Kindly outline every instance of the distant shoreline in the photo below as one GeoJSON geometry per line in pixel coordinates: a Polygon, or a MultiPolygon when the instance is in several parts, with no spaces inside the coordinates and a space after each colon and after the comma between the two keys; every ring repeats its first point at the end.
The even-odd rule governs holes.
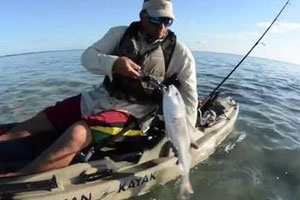
{"type": "Polygon", "coordinates": [[[56,50],[42,51],[30,52],[20,53],[12,54],[4,55],[0,56],[0,58],[9,57],[24,55],[37,54],[45,53],[58,52],[74,51],[78,51],[83,50],[85,49],[71,49],[67,50],[56,50]]]}

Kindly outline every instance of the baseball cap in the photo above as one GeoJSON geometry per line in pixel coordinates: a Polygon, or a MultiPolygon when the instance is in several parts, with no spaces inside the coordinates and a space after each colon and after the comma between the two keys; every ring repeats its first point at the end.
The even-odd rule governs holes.
{"type": "Polygon", "coordinates": [[[173,13],[173,6],[171,1],[169,0],[144,0],[142,10],[146,10],[148,14],[152,17],[168,17],[174,19],[175,19],[175,17],[173,13]]]}

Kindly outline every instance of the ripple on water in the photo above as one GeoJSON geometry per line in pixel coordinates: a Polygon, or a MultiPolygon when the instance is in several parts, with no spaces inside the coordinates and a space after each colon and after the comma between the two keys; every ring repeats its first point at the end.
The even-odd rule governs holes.
{"type": "Polygon", "coordinates": [[[272,117],[271,117],[264,112],[258,111],[260,110],[241,109],[241,113],[243,113],[247,119],[250,119],[250,117],[253,124],[254,122],[255,126],[260,125],[264,125],[268,126],[273,124],[275,122],[272,117]]]}
{"type": "MultiPolygon", "coordinates": [[[[294,65],[257,58],[249,57],[245,63],[234,73],[220,89],[221,97],[230,95],[240,104],[240,113],[233,134],[225,141],[211,158],[193,170],[191,178],[195,193],[190,200],[206,199],[213,200],[227,199],[258,200],[262,199],[267,200],[275,199],[294,200],[300,199],[300,146],[299,141],[300,119],[299,115],[300,111],[300,67],[294,65]]],[[[80,66],[80,58],[82,51],[67,51],[9,57],[0,59],[0,114],[1,123],[5,123],[23,120],[35,114],[46,106],[53,104],[57,101],[85,90],[90,89],[96,84],[103,80],[103,76],[92,75],[80,66]]],[[[200,97],[208,95],[223,79],[240,60],[242,56],[201,52],[194,52],[197,65],[197,84],[200,97]]],[[[174,181],[165,186],[157,188],[150,193],[137,199],[173,200],[177,198],[176,182],[174,181]]]]}

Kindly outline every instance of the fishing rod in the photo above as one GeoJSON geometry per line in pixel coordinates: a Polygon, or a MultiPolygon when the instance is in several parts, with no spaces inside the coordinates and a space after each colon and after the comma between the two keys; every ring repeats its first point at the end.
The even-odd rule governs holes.
{"type": "Polygon", "coordinates": [[[284,5],[280,11],[269,26],[268,27],[258,40],[247,53],[234,68],[223,80],[209,95],[210,96],[206,97],[202,104],[200,108],[201,112],[203,113],[211,106],[214,101],[218,96],[218,92],[217,91],[223,84],[232,74],[243,62],[248,56],[252,51],[259,43],[269,30],[278,19],[281,14],[286,7],[289,3],[289,0],[284,4],[284,5]]]}

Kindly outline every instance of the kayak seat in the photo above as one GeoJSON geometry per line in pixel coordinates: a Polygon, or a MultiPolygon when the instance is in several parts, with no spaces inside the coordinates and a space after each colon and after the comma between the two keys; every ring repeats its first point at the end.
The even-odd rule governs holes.
{"type": "Polygon", "coordinates": [[[79,154],[78,154],[74,160],[74,162],[85,162],[81,155],[87,155],[91,148],[94,147],[95,151],[89,159],[89,161],[103,159],[104,157],[108,157],[115,161],[126,161],[134,163],[137,163],[145,150],[148,150],[153,148],[164,138],[165,134],[164,126],[164,122],[159,119],[160,118],[155,118],[153,121],[151,126],[147,132],[145,136],[128,137],[124,137],[123,141],[110,143],[109,146],[105,146],[98,149],[94,146],[90,146],[86,148],[79,154]],[[109,148],[109,150],[106,149],[109,148]]]}

